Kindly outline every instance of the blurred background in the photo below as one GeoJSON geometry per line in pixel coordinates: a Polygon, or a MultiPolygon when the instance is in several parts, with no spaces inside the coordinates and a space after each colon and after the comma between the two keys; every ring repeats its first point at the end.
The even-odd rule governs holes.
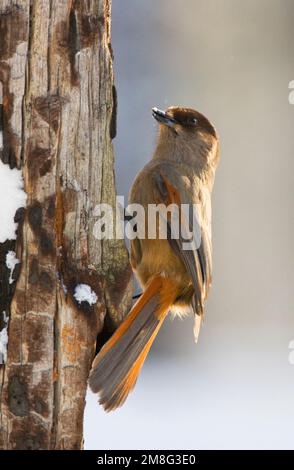
{"type": "Polygon", "coordinates": [[[111,414],[105,414],[94,395],[88,394],[85,423],[85,448],[90,449],[247,449],[294,448],[294,362],[290,342],[294,340],[293,262],[294,106],[289,103],[289,81],[294,80],[293,41],[294,6],[293,0],[160,0],[112,0],[112,41],[115,57],[115,77],[118,94],[118,134],[115,141],[117,193],[126,195],[136,174],[151,157],[156,142],[156,125],[149,112],[152,106],[165,108],[171,105],[193,106],[208,116],[218,129],[221,140],[221,161],[217,172],[213,198],[213,227],[214,273],[213,283],[206,309],[206,318],[197,346],[193,340],[193,319],[167,320],[156,341],[142,371],[136,387],[123,408],[111,414]]]}

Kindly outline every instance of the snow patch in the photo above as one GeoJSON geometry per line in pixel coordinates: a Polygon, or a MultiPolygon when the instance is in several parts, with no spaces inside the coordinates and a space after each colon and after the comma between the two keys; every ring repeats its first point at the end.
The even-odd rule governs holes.
{"type": "Polygon", "coordinates": [[[0,332],[0,364],[2,364],[6,363],[7,359],[7,355],[8,335],[7,327],[8,321],[8,317],[5,311],[2,312],[3,320],[6,325],[0,332]]]}
{"type": "Polygon", "coordinates": [[[4,327],[0,332],[0,364],[6,363],[7,357],[7,348],[8,340],[7,327],[4,327]]]}
{"type": "Polygon", "coordinates": [[[16,233],[17,225],[14,221],[14,217],[17,209],[26,205],[26,194],[23,190],[23,180],[21,171],[17,169],[12,169],[6,164],[0,161],[0,198],[1,202],[0,207],[0,243],[3,243],[7,240],[11,240],[16,239],[16,233]]]}
{"type": "Polygon", "coordinates": [[[68,291],[66,286],[62,278],[61,281],[61,285],[63,290],[65,294],[66,295],[68,291]]]}
{"type": "Polygon", "coordinates": [[[16,257],[16,253],[13,251],[8,251],[6,255],[6,265],[9,270],[10,268],[10,273],[9,282],[11,285],[14,281],[12,276],[16,265],[20,263],[20,262],[16,257]]]}
{"type": "Polygon", "coordinates": [[[89,303],[89,305],[92,305],[96,303],[98,299],[96,293],[92,290],[90,286],[86,284],[78,284],[75,289],[74,296],[78,303],[84,302],[84,301],[89,303]]]}

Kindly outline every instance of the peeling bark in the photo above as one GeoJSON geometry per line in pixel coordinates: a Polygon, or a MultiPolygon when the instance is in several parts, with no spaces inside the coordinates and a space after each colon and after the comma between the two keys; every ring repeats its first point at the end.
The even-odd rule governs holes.
{"type": "MultiPolygon", "coordinates": [[[[83,444],[83,417],[87,380],[93,357],[97,333],[102,332],[106,318],[108,327],[113,328],[121,321],[130,303],[131,291],[131,274],[126,250],[122,241],[98,241],[93,235],[94,220],[93,210],[98,203],[106,202],[114,206],[115,198],[112,139],[116,131],[116,92],[113,84],[112,53],[110,43],[110,0],[90,0],[86,2],[60,0],[16,1],[2,0],[0,10],[0,80],[3,92],[2,120],[3,132],[3,147],[0,151],[2,161],[23,171],[25,191],[28,197],[26,210],[21,210],[15,215],[19,224],[16,242],[10,240],[0,246],[1,311],[9,317],[8,362],[0,367],[0,449],[80,449],[83,444]],[[98,297],[97,304],[77,303],[73,295],[76,284],[88,284],[98,297]],[[9,272],[5,265],[5,257],[8,250],[14,250],[21,263],[14,275],[15,282],[9,285],[9,272]]],[[[0,332],[4,325],[0,314],[0,332]]]]}

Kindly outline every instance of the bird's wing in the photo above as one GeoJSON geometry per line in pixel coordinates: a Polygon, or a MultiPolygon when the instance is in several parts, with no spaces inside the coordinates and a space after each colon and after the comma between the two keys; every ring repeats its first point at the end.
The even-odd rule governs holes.
{"type": "Polygon", "coordinates": [[[195,293],[192,302],[192,307],[195,314],[195,338],[199,330],[200,322],[204,308],[204,302],[207,297],[208,291],[211,283],[212,271],[212,257],[211,248],[210,225],[203,216],[206,209],[206,201],[202,200],[198,204],[191,202],[191,194],[183,183],[181,175],[174,170],[167,173],[160,171],[154,175],[155,184],[161,197],[162,201],[165,205],[175,204],[183,209],[184,204],[184,210],[177,211],[166,221],[168,226],[168,240],[171,247],[178,257],[180,257],[191,277],[195,293]],[[179,233],[175,233],[174,227],[178,226],[173,222],[173,217],[179,217],[179,224],[180,228],[179,233]]]}

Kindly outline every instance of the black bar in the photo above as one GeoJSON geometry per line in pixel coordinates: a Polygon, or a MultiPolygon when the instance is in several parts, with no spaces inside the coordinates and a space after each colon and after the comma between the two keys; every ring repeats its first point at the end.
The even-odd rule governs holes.
{"type": "Polygon", "coordinates": [[[213,465],[213,468],[217,468],[222,465],[236,465],[249,468],[255,465],[262,465],[262,469],[266,465],[274,465],[278,468],[285,464],[293,466],[294,460],[294,452],[290,450],[288,451],[243,451],[221,451],[213,450],[209,451],[193,450],[155,450],[120,451],[118,450],[112,451],[103,450],[95,451],[15,451],[0,451],[0,456],[1,468],[5,468],[4,465],[13,464],[20,464],[24,469],[27,463],[31,469],[35,466],[39,468],[43,463],[47,466],[54,465],[67,464],[72,468],[84,466],[84,468],[124,468],[136,468],[140,467],[144,469],[146,465],[157,466],[167,465],[172,466],[186,465],[186,467],[193,466],[204,467],[213,465]]]}

